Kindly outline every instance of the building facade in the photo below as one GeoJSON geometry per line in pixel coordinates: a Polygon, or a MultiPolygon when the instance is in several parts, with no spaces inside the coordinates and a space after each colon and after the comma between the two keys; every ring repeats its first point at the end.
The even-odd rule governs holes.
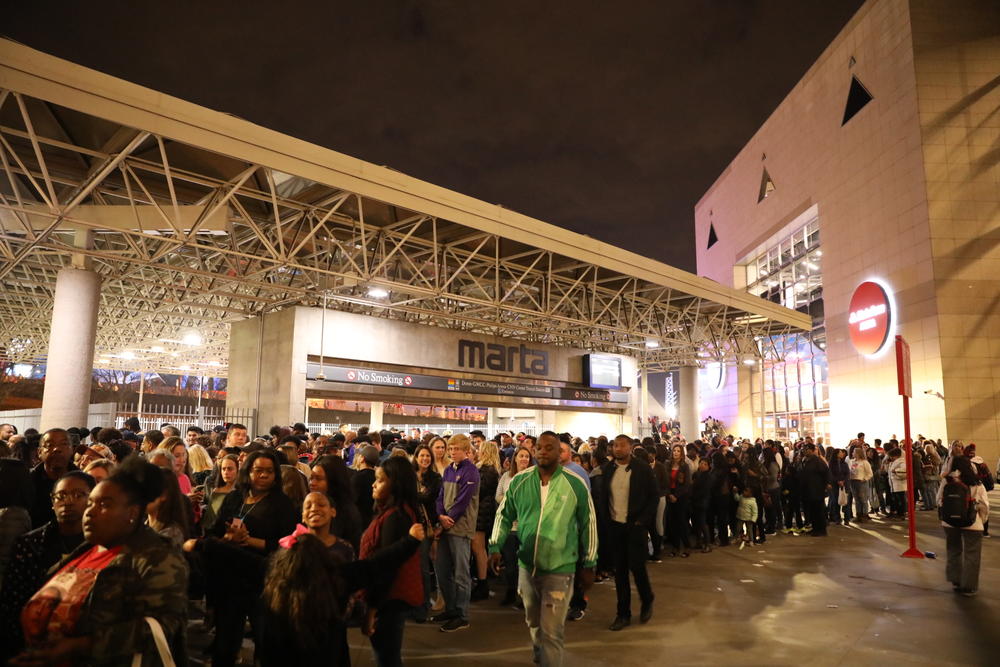
{"type": "Polygon", "coordinates": [[[723,420],[735,434],[789,438],[813,433],[843,447],[860,431],[873,437],[903,436],[902,401],[898,394],[893,337],[901,334],[910,346],[912,375],[912,434],[975,443],[993,467],[1000,447],[1000,3],[973,1],[871,0],[861,8],[695,206],[698,273],[810,315],[814,325],[811,334],[759,341],[766,361],[704,369],[700,384],[701,412],[723,420]],[[875,354],[858,342],[877,327],[885,342],[875,354]],[[877,303],[864,302],[865,288],[877,294],[877,303]]]}

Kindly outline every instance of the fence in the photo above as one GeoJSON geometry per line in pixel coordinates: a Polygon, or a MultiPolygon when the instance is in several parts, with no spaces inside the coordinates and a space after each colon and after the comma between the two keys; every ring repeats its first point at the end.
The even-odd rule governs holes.
{"type": "Polygon", "coordinates": [[[142,415],[138,414],[137,405],[133,404],[117,405],[115,421],[116,428],[123,428],[126,418],[138,417],[142,430],[159,429],[161,424],[169,423],[183,431],[190,426],[197,426],[207,428],[228,423],[240,423],[246,425],[251,438],[256,434],[256,412],[253,408],[241,409],[227,409],[223,407],[175,405],[157,405],[143,404],[142,415]]]}
{"type": "MultiPolygon", "coordinates": [[[[420,429],[421,433],[431,432],[437,435],[442,435],[446,432],[453,433],[468,433],[474,430],[480,430],[489,440],[502,432],[522,432],[528,435],[535,436],[547,430],[554,430],[553,425],[538,425],[527,422],[519,423],[505,423],[485,424],[481,423],[463,424],[456,423],[450,424],[388,424],[383,428],[394,428],[407,434],[413,429],[420,429]]],[[[329,433],[336,432],[342,424],[339,423],[310,423],[306,426],[310,432],[329,433]]],[[[346,424],[349,430],[356,431],[361,427],[369,427],[369,424],[346,424]]]]}

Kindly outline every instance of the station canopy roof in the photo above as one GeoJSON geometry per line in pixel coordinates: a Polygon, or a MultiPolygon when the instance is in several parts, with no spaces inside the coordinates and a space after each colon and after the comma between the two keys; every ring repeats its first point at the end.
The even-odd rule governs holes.
{"type": "Polygon", "coordinates": [[[44,363],[57,271],[66,266],[90,267],[103,276],[95,367],[226,375],[229,323],[297,303],[538,342],[633,355],[650,370],[761,355],[770,337],[810,329],[808,316],[628,251],[461,194],[115,78],[2,39],[0,44],[0,359],[44,363]]]}

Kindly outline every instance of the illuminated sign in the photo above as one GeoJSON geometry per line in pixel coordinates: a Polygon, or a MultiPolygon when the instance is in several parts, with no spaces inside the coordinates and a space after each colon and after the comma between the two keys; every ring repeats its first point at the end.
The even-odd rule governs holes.
{"type": "Polygon", "coordinates": [[[854,292],[850,304],[848,322],[851,341],[859,352],[866,355],[874,355],[881,351],[887,343],[893,322],[893,308],[890,296],[886,287],[874,281],[867,281],[860,284],[854,292]]]}

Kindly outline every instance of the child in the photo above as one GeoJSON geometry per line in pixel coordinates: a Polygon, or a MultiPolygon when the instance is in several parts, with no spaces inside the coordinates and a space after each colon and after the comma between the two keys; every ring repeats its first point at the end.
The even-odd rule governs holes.
{"type": "Polygon", "coordinates": [[[740,549],[742,550],[751,540],[756,541],[756,524],[758,513],[757,503],[752,490],[749,486],[745,486],[742,492],[737,510],[737,518],[740,522],[742,527],[740,549]]]}

